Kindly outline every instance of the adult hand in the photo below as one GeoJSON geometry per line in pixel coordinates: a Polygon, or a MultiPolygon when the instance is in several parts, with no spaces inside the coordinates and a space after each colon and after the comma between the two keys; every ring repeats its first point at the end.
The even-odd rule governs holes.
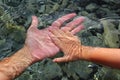
{"type": "Polygon", "coordinates": [[[55,28],[60,29],[64,31],[69,31],[74,34],[81,30],[83,27],[83,25],[81,24],[84,20],[84,18],[82,17],[80,17],[72,21],[67,24],[65,25],[67,26],[61,27],[61,26],[64,22],[76,16],[76,14],[74,13],[70,13],[72,14],[68,14],[58,19],[52,23],[52,25],[47,28],[41,30],[37,29],[38,24],[38,20],[36,16],[32,16],[32,23],[27,32],[27,37],[25,43],[25,47],[26,45],[34,59],[33,63],[34,62],[35,62],[43,59],[47,57],[51,57],[55,55],[56,55],[56,54],[59,50],[59,49],[53,42],[50,37],[50,35],[52,35],[49,31],[49,29],[51,29],[55,28]],[[76,28],[73,30],[71,29],[76,28]]]}
{"type": "Polygon", "coordinates": [[[68,31],[63,31],[59,29],[55,28],[56,29],[50,29],[50,32],[54,35],[51,35],[51,38],[56,45],[64,52],[64,56],[59,58],[56,58],[52,61],[57,62],[65,62],[72,61],[80,59],[82,59],[82,46],[80,41],[77,36],[75,36],[71,33],[68,31]]]}

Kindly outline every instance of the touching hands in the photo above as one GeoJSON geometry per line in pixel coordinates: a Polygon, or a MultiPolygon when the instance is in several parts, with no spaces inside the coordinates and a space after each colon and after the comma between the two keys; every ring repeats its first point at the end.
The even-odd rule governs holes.
{"type": "Polygon", "coordinates": [[[95,47],[95,48],[87,46],[83,46],[77,36],[74,36],[74,33],[75,34],[84,28],[85,27],[81,24],[84,20],[84,18],[82,17],[80,17],[68,23],[64,26],[61,25],[65,23],[64,22],[74,17],[75,17],[76,14],[72,13],[73,14],[69,14],[62,17],[53,22],[52,25],[46,28],[41,30],[37,29],[38,24],[38,20],[36,16],[32,16],[32,23],[27,32],[27,36],[24,47],[18,51],[13,55],[0,61],[0,80],[12,80],[20,75],[26,68],[32,64],[45,58],[55,56],[59,50],[62,50],[64,52],[64,56],[59,58],[56,58],[52,61],[57,62],[65,62],[72,61],[76,60],[81,59],[94,62],[108,66],[109,66],[120,69],[120,65],[118,65],[120,62],[120,49],[116,49],[112,48],[111,49],[107,48],[99,48],[95,47]]]}
{"type": "Polygon", "coordinates": [[[64,56],[59,58],[56,58],[52,61],[57,62],[65,62],[72,61],[80,59],[82,59],[82,46],[80,41],[77,36],[75,36],[71,33],[69,31],[65,31],[55,28],[57,29],[50,29],[50,32],[54,35],[51,35],[51,38],[56,45],[64,52],[64,56]]]}
{"type": "MultiPolygon", "coordinates": [[[[59,47],[55,45],[51,38],[49,37],[53,35],[49,30],[50,28],[50,30],[55,29],[61,30],[67,32],[71,32],[72,34],[76,34],[78,32],[83,29],[83,25],[81,24],[84,20],[84,18],[82,17],[80,17],[68,23],[63,27],[62,26],[63,23],[68,20],[76,16],[76,14],[74,13],[70,13],[72,14],[68,14],[64,16],[63,16],[52,23],[52,25],[47,28],[41,30],[37,29],[38,24],[38,20],[36,16],[32,16],[32,23],[27,32],[27,37],[25,42],[25,46],[27,46],[30,52],[34,59],[34,62],[41,60],[48,57],[51,57],[57,54],[58,51],[59,53],[59,47]]],[[[57,34],[56,36],[58,36],[57,34]]]]}

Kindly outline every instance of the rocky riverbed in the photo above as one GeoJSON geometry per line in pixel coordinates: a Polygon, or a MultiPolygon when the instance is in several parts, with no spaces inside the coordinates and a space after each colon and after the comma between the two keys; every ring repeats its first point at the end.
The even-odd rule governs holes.
{"type": "MultiPolygon", "coordinates": [[[[120,0],[1,0],[0,3],[0,59],[2,59],[12,54],[22,47],[24,43],[26,31],[28,28],[31,22],[31,15],[35,15],[38,16],[40,23],[38,27],[40,29],[42,29],[50,25],[53,21],[62,16],[69,13],[75,12],[77,15],[76,17],[82,16],[86,17],[86,21],[84,23],[85,27],[86,28],[77,34],[80,38],[83,45],[95,46],[99,47],[120,48],[120,0]]],[[[78,61],[66,63],[62,63],[58,64],[51,61],[53,60],[49,58],[47,59],[42,61],[35,64],[30,67],[19,77],[15,80],[120,80],[120,71],[100,65],[98,65],[94,63],[83,61],[78,61]]],[[[62,52],[60,54],[55,56],[55,57],[62,56],[62,52]]]]}

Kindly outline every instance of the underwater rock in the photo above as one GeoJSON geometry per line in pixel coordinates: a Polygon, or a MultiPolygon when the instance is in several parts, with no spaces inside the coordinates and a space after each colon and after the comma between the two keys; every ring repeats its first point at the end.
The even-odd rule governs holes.
{"type": "Polygon", "coordinates": [[[63,72],[67,75],[65,76],[69,78],[69,79],[76,80],[82,79],[85,80],[88,78],[90,73],[91,73],[91,69],[90,69],[86,66],[90,63],[83,61],[74,61],[76,62],[71,62],[67,63],[63,66],[62,67],[63,72]]]}
{"type": "Polygon", "coordinates": [[[4,59],[3,58],[8,56],[8,53],[9,55],[12,51],[12,49],[13,43],[10,41],[8,41],[5,39],[1,40],[0,41],[0,59],[4,59]]]}
{"type": "Polygon", "coordinates": [[[94,20],[97,20],[97,16],[93,13],[89,14],[88,13],[87,17],[94,20]]]}
{"type": "Polygon", "coordinates": [[[114,4],[112,3],[119,4],[120,4],[120,0],[102,0],[105,2],[109,4],[114,4]]]}
{"type": "Polygon", "coordinates": [[[88,5],[89,4],[91,0],[72,0],[75,2],[80,4],[78,6],[84,7],[88,5]]]}
{"type": "Polygon", "coordinates": [[[63,8],[67,7],[67,6],[69,2],[69,0],[61,0],[62,2],[61,1],[61,6],[59,7],[63,8]]]}
{"type": "Polygon", "coordinates": [[[120,32],[120,21],[119,23],[118,29],[120,32]]]}
{"type": "Polygon", "coordinates": [[[78,13],[81,8],[82,7],[77,7],[78,5],[74,3],[70,4],[67,6],[67,9],[71,10],[71,12],[75,12],[78,13]]]}
{"type": "Polygon", "coordinates": [[[97,8],[98,10],[98,5],[94,3],[92,3],[86,6],[86,10],[91,12],[96,10],[97,8]]]}
{"type": "Polygon", "coordinates": [[[32,65],[32,66],[27,69],[25,73],[20,76],[22,77],[15,79],[17,80],[21,80],[19,79],[26,80],[52,80],[56,77],[58,77],[62,76],[62,71],[60,67],[57,63],[52,62],[52,60],[50,59],[46,59],[42,61],[32,65]]]}
{"type": "MultiPolygon", "coordinates": [[[[31,15],[36,15],[39,19],[40,23],[38,26],[39,30],[45,28],[50,25],[54,21],[60,17],[66,14],[74,12],[79,16],[76,17],[82,16],[89,17],[89,19],[86,18],[86,19],[85,23],[84,21],[85,29],[79,32],[78,35],[83,45],[92,46],[106,47],[104,41],[103,35],[103,30],[100,25],[99,19],[102,18],[110,17],[119,19],[120,13],[120,11],[119,0],[2,0],[0,2],[1,5],[5,5],[0,8],[0,17],[1,15],[0,22],[0,59],[10,55],[19,49],[20,49],[24,42],[26,30],[27,30],[31,22],[31,15]],[[3,1],[5,2],[1,3],[3,1]]],[[[113,73],[110,69],[102,67],[96,74],[95,72],[95,77],[91,79],[86,79],[90,77],[90,73],[92,72],[92,69],[88,68],[87,66],[92,63],[80,61],[65,63],[56,64],[58,63],[53,63],[51,59],[47,59],[47,60],[42,61],[35,64],[28,68],[19,78],[15,79],[16,80],[109,80],[109,78],[113,80],[120,80],[120,73],[116,72],[120,70],[118,70],[113,73]],[[111,71],[111,75],[109,74],[111,71]]],[[[119,29],[120,31],[120,22],[118,27],[115,24],[111,23],[111,24],[115,25],[115,29],[119,29]]],[[[56,57],[63,55],[61,54],[56,57]]],[[[114,32],[118,32],[116,31],[111,31],[114,32]]]]}
{"type": "Polygon", "coordinates": [[[23,0],[2,0],[3,3],[9,6],[16,7],[20,5],[23,0]]]}
{"type": "Polygon", "coordinates": [[[12,54],[12,53],[20,48],[24,42],[26,32],[25,34],[25,28],[22,26],[17,25],[13,20],[13,19],[10,14],[6,11],[4,9],[1,5],[0,7],[5,11],[1,12],[0,19],[0,40],[2,40],[0,44],[0,51],[1,55],[0,53],[0,58],[3,58],[8,56],[12,54]]]}
{"type": "Polygon", "coordinates": [[[86,16],[90,14],[86,11],[82,11],[78,14],[81,15],[86,16]]]}
{"type": "Polygon", "coordinates": [[[102,23],[104,28],[104,32],[103,35],[105,44],[110,47],[115,48],[119,48],[120,44],[120,42],[119,37],[117,33],[114,32],[118,30],[116,29],[114,24],[109,21],[111,20],[101,20],[101,24],[102,23]]]}
{"type": "Polygon", "coordinates": [[[52,13],[58,10],[60,6],[57,2],[53,7],[54,8],[50,11],[48,12],[51,13],[52,13]]]}
{"type": "Polygon", "coordinates": [[[85,29],[79,32],[78,35],[80,38],[83,45],[92,46],[100,46],[98,47],[102,46],[100,47],[105,47],[104,42],[103,44],[103,39],[102,32],[103,34],[103,29],[100,25],[99,21],[93,21],[93,20],[89,18],[85,18],[85,23],[84,21],[85,29]]]}
{"type": "Polygon", "coordinates": [[[4,9],[1,5],[0,7],[0,15],[1,17],[4,13],[4,9]]]}
{"type": "Polygon", "coordinates": [[[107,67],[103,67],[100,69],[99,70],[96,74],[96,76],[95,74],[96,78],[99,78],[96,80],[119,80],[120,78],[120,71],[119,70],[107,67]]]}

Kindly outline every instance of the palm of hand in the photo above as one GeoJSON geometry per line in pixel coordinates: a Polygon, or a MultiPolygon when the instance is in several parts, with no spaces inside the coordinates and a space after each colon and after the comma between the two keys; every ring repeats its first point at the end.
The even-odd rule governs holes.
{"type": "Polygon", "coordinates": [[[29,32],[29,30],[27,34],[28,34],[26,41],[26,43],[29,47],[31,51],[30,51],[34,57],[38,58],[39,60],[47,57],[50,57],[56,54],[59,50],[59,49],[51,40],[48,34],[49,34],[49,31],[47,29],[41,30],[36,30],[38,29],[34,30],[33,30],[29,32]]]}

